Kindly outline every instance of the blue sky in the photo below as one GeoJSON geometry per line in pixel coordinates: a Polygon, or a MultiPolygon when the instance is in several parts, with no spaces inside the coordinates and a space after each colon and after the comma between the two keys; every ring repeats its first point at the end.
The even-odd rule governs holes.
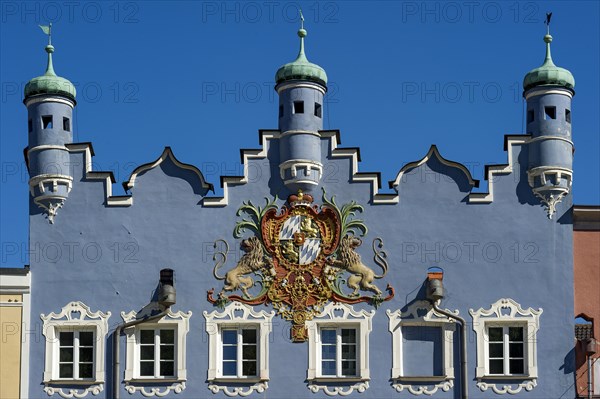
{"type": "Polygon", "coordinates": [[[317,1],[219,1],[27,2],[3,0],[0,4],[0,79],[1,249],[1,266],[17,267],[27,262],[28,212],[28,178],[22,151],[27,144],[27,117],[21,94],[26,81],[44,72],[46,38],[37,25],[53,22],[54,67],[57,73],[75,83],[78,89],[74,129],[74,142],[92,141],[95,151],[94,170],[113,170],[118,183],[112,187],[116,194],[123,194],[121,184],[136,166],[156,159],[168,144],[180,161],[198,166],[219,190],[219,175],[240,175],[239,148],[253,148],[258,146],[258,128],[277,128],[277,97],[273,87],[274,75],[279,66],[294,59],[297,53],[298,6],[303,9],[307,31],[306,48],[308,58],[327,70],[330,84],[324,112],[324,128],[341,129],[342,146],[361,147],[361,171],[381,171],[384,188],[404,164],[422,158],[432,143],[437,145],[443,157],[466,165],[485,191],[484,164],[506,162],[502,136],[523,133],[522,79],[529,70],[542,64],[544,56],[545,12],[552,11],[552,52],[555,63],[572,71],[577,82],[572,112],[575,147],[573,200],[578,204],[600,204],[600,134],[599,112],[600,2],[523,2],[317,1]]]}

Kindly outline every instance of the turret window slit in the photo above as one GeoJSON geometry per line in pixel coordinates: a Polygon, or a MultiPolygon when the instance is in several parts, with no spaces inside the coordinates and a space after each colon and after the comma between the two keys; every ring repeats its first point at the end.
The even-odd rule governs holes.
{"type": "Polygon", "coordinates": [[[53,127],[53,119],[51,115],[45,115],[47,116],[42,116],[42,123],[43,129],[52,129],[53,127]]]}
{"type": "Polygon", "coordinates": [[[546,106],[545,108],[545,112],[546,118],[544,119],[556,119],[556,107],[554,106],[546,106]]]}
{"type": "Polygon", "coordinates": [[[304,113],[304,102],[302,101],[294,101],[294,112],[295,114],[299,114],[304,113]]]}

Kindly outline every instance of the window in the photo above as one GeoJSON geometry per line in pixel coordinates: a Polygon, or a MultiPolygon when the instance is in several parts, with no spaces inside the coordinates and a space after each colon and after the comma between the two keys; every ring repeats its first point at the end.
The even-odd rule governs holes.
{"type": "Polygon", "coordinates": [[[546,118],[547,119],[556,119],[556,107],[554,106],[547,106],[545,107],[544,107],[546,118]]]}
{"type": "Polygon", "coordinates": [[[53,127],[53,119],[51,115],[45,115],[47,116],[42,116],[42,123],[43,129],[52,129],[53,127]]]}
{"type": "Polygon", "coordinates": [[[541,308],[536,310],[532,308],[524,309],[516,302],[509,298],[499,300],[488,309],[470,310],[473,320],[473,326],[477,339],[477,360],[476,377],[478,381],[477,386],[483,391],[491,388],[497,393],[516,393],[524,388],[529,391],[537,385],[537,344],[536,337],[539,326],[539,318],[543,311],[541,308]]]}
{"type": "Polygon", "coordinates": [[[565,109],[565,118],[566,122],[571,123],[571,111],[569,109],[565,109]]]}
{"type": "Polygon", "coordinates": [[[144,329],[140,331],[140,377],[174,377],[175,361],[175,329],[144,329]]]}
{"type": "Polygon", "coordinates": [[[316,116],[320,118],[322,117],[322,108],[321,104],[317,103],[315,103],[314,114],[316,116]]]}
{"type": "Polygon", "coordinates": [[[256,311],[250,306],[237,302],[231,302],[222,311],[204,312],[208,337],[209,351],[208,387],[214,394],[222,390],[228,397],[237,395],[246,396],[254,391],[263,392],[267,389],[269,377],[269,335],[272,329],[272,320],[276,312],[256,311]]]}
{"type": "Polygon", "coordinates": [[[66,117],[63,117],[63,130],[69,132],[71,131],[70,124],[70,119],[66,117]]]}
{"type": "Polygon", "coordinates": [[[490,375],[522,375],[524,372],[524,327],[511,327],[507,326],[501,327],[492,327],[488,327],[489,369],[490,375]]]}
{"type": "Polygon", "coordinates": [[[279,105],[279,116],[280,118],[283,117],[284,113],[284,107],[283,105],[279,105]]]}
{"type": "Polygon", "coordinates": [[[368,339],[371,329],[371,321],[376,311],[367,312],[366,310],[355,311],[351,305],[331,302],[326,305],[321,313],[305,323],[308,332],[309,350],[309,362],[307,375],[309,382],[308,388],[315,393],[322,389],[327,395],[336,392],[345,396],[355,390],[362,392],[368,388],[369,375],[369,344],[368,339]]]}
{"type": "Polygon", "coordinates": [[[294,101],[293,105],[294,107],[294,112],[295,114],[299,114],[304,113],[304,102],[302,101],[294,101]]]}
{"type": "Polygon", "coordinates": [[[42,331],[46,339],[45,362],[45,370],[43,375],[44,391],[49,395],[59,394],[61,396],[70,395],[85,396],[89,391],[97,395],[103,388],[105,376],[104,369],[105,344],[108,327],[109,312],[104,313],[100,311],[92,312],[89,307],[81,302],[71,302],[63,307],[59,313],[42,314],[43,327],[42,331]],[[79,388],[72,388],[75,382],[79,388]]]}
{"type": "Polygon", "coordinates": [[[531,123],[534,122],[535,118],[534,110],[528,110],[527,113],[527,123],[531,123]]]}
{"type": "Polygon", "coordinates": [[[83,379],[89,379],[93,378],[94,354],[94,331],[59,331],[59,360],[58,364],[59,370],[59,378],[74,379],[74,380],[83,379]]]}
{"type": "Polygon", "coordinates": [[[332,328],[328,327],[320,329],[321,361],[321,373],[324,376],[341,377],[355,377],[357,374],[357,328],[332,328]]]}
{"type": "Polygon", "coordinates": [[[236,377],[240,378],[249,377],[256,377],[258,369],[258,351],[257,328],[251,327],[249,328],[225,328],[221,331],[222,347],[222,375],[225,377],[236,377]]]}
{"type": "Polygon", "coordinates": [[[432,395],[440,389],[447,391],[453,387],[454,373],[454,361],[453,346],[456,324],[454,320],[435,311],[429,301],[418,300],[411,303],[405,311],[398,310],[394,311],[388,310],[389,330],[392,334],[392,386],[399,392],[405,389],[416,395],[421,394],[432,395]]]}
{"type": "MultiPolygon", "coordinates": [[[[138,324],[124,330],[127,338],[126,351],[125,379],[127,392],[133,393],[139,390],[146,396],[145,386],[149,383],[155,384],[151,391],[152,395],[165,396],[170,389],[178,392],[184,389],[187,378],[186,361],[186,340],[189,329],[189,320],[192,314],[191,312],[185,313],[181,311],[174,312],[170,309],[164,317],[154,322],[138,324]]],[[[122,314],[123,322],[129,322],[151,314],[138,316],[134,310],[126,314],[122,314]]],[[[148,309],[149,312],[158,311],[158,306],[154,309],[148,309]]]]}

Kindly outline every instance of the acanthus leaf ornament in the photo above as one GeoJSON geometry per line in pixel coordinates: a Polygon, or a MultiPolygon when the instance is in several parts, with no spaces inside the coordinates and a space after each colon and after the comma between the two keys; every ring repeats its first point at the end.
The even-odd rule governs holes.
{"type": "Polygon", "coordinates": [[[323,189],[323,206],[316,205],[312,196],[299,191],[297,195],[289,195],[287,204],[278,209],[275,204],[277,197],[271,203],[267,200],[264,208],[256,207],[248,200],[236,213],[243,218],[235,225],[234,236],[240,239],[245,230],[253,230],[257,235],[241,240],[241,248],[245,253],[234,267],[224,275],[218,275],[219,268],[227,262],[228,244],[222,239],[215,241],[215,248],[225,245],[224,251],[218,251],[212,259],[216,262],[213,272],[215,278],[226,281],[217,298],[213,298],[214,290],[209,291],[207,297],[210,302],[223,307],[228,301],[237,301],[251,305],[271,304],[281,317],[292,322],[291,336],[294,342],[303,342],[308,338],[305,323],[319,313],[328,302],[333,301],[352,304],[366,302],[376,306],[395,296],[392,286],[387,286],[388,295],[384,297],[381,290],[375,285],[374,280],[384,277],[387,272],[387,255],[383,249],[383,240],[379,237],[373,240],[374,261],[384,272],[377,276],[374,271],[364,264],[356,250],[363,242],[357,235],[364,237],[368,230],[363,221],[355,218],[356,212],[362,212],[362,207],[353,200],[339,208],[333,196],[328,200],[323,189]],[[250,290],[257,285],[261,285],[258,294],[251,295],[250,290]],[[346,295],[342,286],[344,282],[352,292],[346,295]],[[371,291],[374,295],[361,295],[360,290],[371,291]],[[242,295],[226,293],[240,290],[242,295]]]}

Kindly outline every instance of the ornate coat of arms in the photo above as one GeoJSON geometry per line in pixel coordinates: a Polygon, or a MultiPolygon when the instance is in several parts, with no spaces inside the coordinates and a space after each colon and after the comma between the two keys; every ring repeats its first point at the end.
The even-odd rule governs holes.
{"type": "Polygon", "coordinates": [[[394,289],[387,285],[388,295],[384,297],[374,280],[385,276],[388,268],[387,255],[383,250],[382,238],[373,239],[374,262],[383,269],[380,275],[362,262],[360,255],[356,252],[368,230],[363,221],[355,218],[356,212],[362,212],[363,208],[354,201],[338,207],[333,196],[328,200],[323,190],[323,206],[315,205],[313,197],[300,191],[288,197],[287,205],[278,208],[274,199],[262,208],[254,206],[250,200],[238,209],[237,216],[244,216],[234,227],[234,238],[241,238],[249,230],[256,234],[242,240],[240,246],[244,253],[236,265],[224,275],[219,275],[219,270],[227,261],[229,246],[225,240],[217,240],[214,247],[223,249],[215,254],[214,278],[224,281],[224,286],[217,298],[213,297],[214,290],[208,291],[208,301],[221,307],[230,301],[237,301],[252,305],[271,303],[283,318],[292,321],[292,341],[301,342],[307,339],[304,323],[317,315],[328,301],[351,303],[367,302],[376,306],[394,296],[394,289]],[[361,294],[361,291],[370,291],[372,295],[361,294]],[[242,294],[228,293],[237,291],[242,294]]]}

